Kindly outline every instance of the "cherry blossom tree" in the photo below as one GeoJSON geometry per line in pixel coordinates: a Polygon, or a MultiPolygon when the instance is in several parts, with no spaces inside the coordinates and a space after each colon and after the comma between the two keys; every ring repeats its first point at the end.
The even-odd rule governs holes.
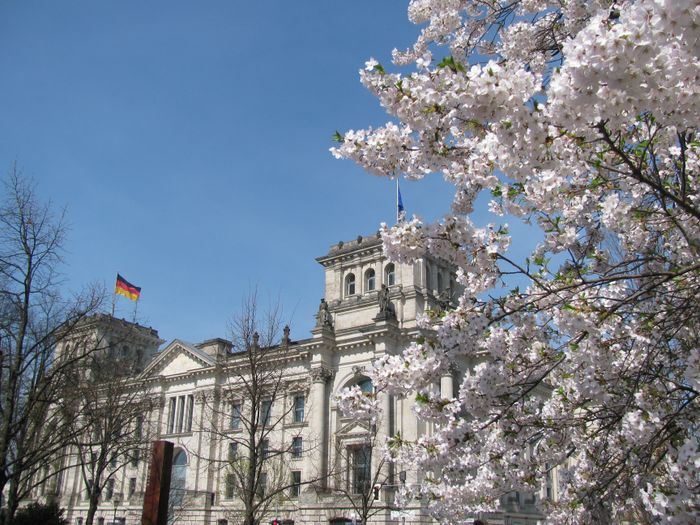
{"type": "Polygon", "coordinates": [[[552,468],[559,476],[558,498],[540,502],[550,523],[611,523],[626,520],[645,523],[688,523],[700,521],[700,457],[698,439],[700,288],[700,197],[698,190],[700,91],[700,5],[694,0],[411,0],[409,19],[424,26],[411,50],[394,52],[395,73],[371,59],[360,78],[393,118],[385,127],[337,134],[336,157],[353,159],[374,175],[415,179],[440,174],[455,187],[454,198],[444,219],[428,225],[418,217],[381,230],[386,253],[395,261],[413,261],[427,253],[456,265],[463,290],[458,307],[442,315],[433,339],[414,343],[400,356],[389,356],[375,364],[373,380],[379,387],[398,395],[418,392],[417,416],[433,424],[436,432],[415,442],[400,442],[398,458],[428,473],[421,490],[443,522],[460,522],[467,513],[495,510],[502,495],[514,490],[536,492],[552,468]],[[542,232],[540,244],[523,260],[511,255],[507,220],[521,220],[542,232]],[[443,399],[430,387],[454,361],[468,365],[454,398],[443,399]],[[493,224],[478,224],[473,216],[488,192],[493,224]]]}

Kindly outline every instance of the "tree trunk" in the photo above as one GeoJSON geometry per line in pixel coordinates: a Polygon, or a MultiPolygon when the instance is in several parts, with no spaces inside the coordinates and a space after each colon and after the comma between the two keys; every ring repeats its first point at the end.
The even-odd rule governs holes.
{"type": "Polygon", "coordinates": [[[93,487],[91,490],[89,498],[90,498],[88,512],[86,518],[85,525],[93,525],[94,517],[98,506],[99,500],[99,492],[93,487]]]}
{"type": "Polygon", "coordinates": [[[18,481],[14,477],[9,480],[8,487],[6,505],[6,509],[4,515],[5,523],[11,523],[18,508],[19,502],[17,497],[18,489],[18,481]]]}

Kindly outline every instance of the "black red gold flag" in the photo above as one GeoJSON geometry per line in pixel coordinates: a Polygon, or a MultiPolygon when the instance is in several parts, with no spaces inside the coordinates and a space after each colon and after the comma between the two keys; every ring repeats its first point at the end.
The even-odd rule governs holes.
{"type": "Polygon", "coordinates": [[[123,296],[135,301],[138,300],[141,292],[141,288],[133,285],[126,280],[121,275],[117,274],[115,289],[115,293],[123,296]]]}

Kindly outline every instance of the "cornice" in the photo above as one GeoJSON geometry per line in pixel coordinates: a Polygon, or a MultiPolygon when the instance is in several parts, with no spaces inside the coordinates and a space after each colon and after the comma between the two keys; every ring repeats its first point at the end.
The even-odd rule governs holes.
{"type": "Polygon", "coordinates": [[[332,264],[340,258],[347,259],[354,257],[364,252],[369,253],[375,252],[382,249],[383,244],[378,232],[372,236],[360,236],[355,240],[346,242],[342,241],[331,247],[328,254],[317,258],[315,260],[324,266],[328,266],[332,264]]]}

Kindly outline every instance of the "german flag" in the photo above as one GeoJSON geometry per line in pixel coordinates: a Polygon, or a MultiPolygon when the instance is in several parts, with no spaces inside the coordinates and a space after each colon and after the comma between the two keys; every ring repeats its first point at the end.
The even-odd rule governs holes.
{"type": "Polygon", "coordinates": [[[128,298],[129,299],[135,301],[139,299],[141,288],[135,286],[131,284],[125,279],[121,275],[117,274],[115,290],[115,294],[118,294],[128,298]]]}

